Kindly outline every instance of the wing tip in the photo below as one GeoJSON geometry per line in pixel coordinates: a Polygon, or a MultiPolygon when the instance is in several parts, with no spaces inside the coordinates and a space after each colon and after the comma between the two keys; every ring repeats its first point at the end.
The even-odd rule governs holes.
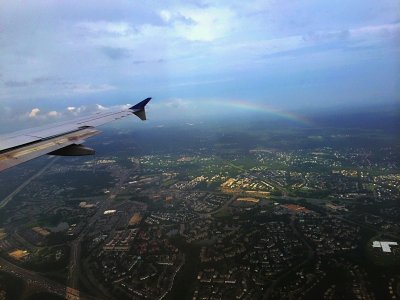
{"type": "Polygon", "coordinates": [[[144,110],[146,105],[147,105],[147,103],[153,98],[149,97],[145,99],[131,107],[129,108],[132,110],[144,110]]]}
{"type": "Polygon", "coordinates": [[[152,98],[150,97],[148,97],[135,105],[131,107],[130,106],[130,110],[132,110],[133,114],[134,114],[139,117],[142,121],[146,120],[146,116],[145,107],[147,104],[152,98]]]}

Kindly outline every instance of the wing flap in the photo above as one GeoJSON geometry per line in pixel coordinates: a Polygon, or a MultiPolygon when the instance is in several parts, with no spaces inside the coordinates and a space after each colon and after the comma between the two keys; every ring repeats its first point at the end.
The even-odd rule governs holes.
{"type": "Polygon", "coordinates": [[[21,146],[6,152],[0,153],[0,172],[6,169],[27,161],[49,153],[68,146],[74,144],[78,144],[83,142],[87,138],[95,135],[101,132],[97,130],[92,128],[87,128],[55,137],[48,139],[35,142],[21,146]]]}

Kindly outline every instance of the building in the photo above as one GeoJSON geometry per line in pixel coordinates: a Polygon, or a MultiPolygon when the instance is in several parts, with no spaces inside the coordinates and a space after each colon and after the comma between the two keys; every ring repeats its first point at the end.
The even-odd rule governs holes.
{"type": "Polygon", "coordinates": [[[382,248],[382,251],[388,253],[392,252],[391,250],[391,246],[396,246],[399,244],[396,242],[378,241],[373,241],[372,247],[373,246],[375,248],[382,248]]]}

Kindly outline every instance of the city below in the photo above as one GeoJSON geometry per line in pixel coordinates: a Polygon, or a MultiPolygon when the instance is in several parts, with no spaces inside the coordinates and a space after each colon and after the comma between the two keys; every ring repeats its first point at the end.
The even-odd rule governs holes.
{"type": "Polygon", "coordinates": [[[138,130],[107,129],[104,134],[91,140],[99,154],[88,158],[67,158],[45,157],[7,171],[0,175],[0,299],[250,299],[400,299],[400,145],[397,137],[382,130],[330,128],[267,127],[262,124],[252,125],[252,131],[231,124],[215,127],[202,124],[186,124],[179,127],[159,126],[138,130]]]}

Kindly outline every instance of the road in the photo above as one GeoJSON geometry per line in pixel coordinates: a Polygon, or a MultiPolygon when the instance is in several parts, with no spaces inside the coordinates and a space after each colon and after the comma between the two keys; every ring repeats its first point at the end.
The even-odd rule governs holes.
{"type": "Polygon", "coordinates": [[[92,227],[96,222],[103,214],[105,210],[109,208],[110,203],[114,200],[118,193],[121,189],[123,185],[128,179],[131,172],[135,172],[139,166],[135,165],[136,167],[132,170],[124,170],[124,173],[120,174],[119,179],[114,188],[110,190],[110,196],[98,206],[96,213],[89,219],[85,227],[74,241],[70,243],[71,250],[70,254],[70,258],[69,271],[67,283],[68,283],[68,287],[74,290],[78,290],[79,288],[80,265],[81,243],[85,236],[90,231],[92,227]]]}
{"type": "Polygon", "coordinates": [[[79,270],[80,247],[81,238],[79,238],[72,243],[71,244],[70,257],[70,261],[68,279],[68,286],[71,288],[76,289],[78,288],[79,270]]]}
{"type": "Polygon", "coordinates": [[[177,274],[185,263],[185,261],[186,257],[184,256],[181,262],[176,270],[175,270],[169,283],[169,287],[168,288],[165,292],[159,299],[160,300],[164,299],[168,294],[171,290],[173,286],[175,279],[175,278],[177,274]]]}
{"type": "Polygon", "coordinates": [[[58,157],[51,159],[51,161],[47,164],[40,170],[28,179],[17,188],[10,194],[0,202],[0,209],[4,208],[12,199],[28,185],[34,180],[40,176],[50,167],[58,160],[58,157]]]}
{"type": "MultiPolygon", "coordinates": [[[[59,295],[68,299],[89,299],[92,297],[85,295],[84,297],[78,290],[80,270],[81,241],[98,219],[113,201],[123,185],[127,180],[131,172],[135,172],[139,166],[137,164],[135,169],[120,173],[119,180],[115,186],[110,192],[110,196],[100,204],[96,213],[89,220],[86,226],[75,240],[71,243],[69,271],[67,283],[68,287],[41,276],[37,273],[19,267],[1,258],[0,259],[0,270],[21,278],[26,282],[42,289],[47,292],[59,295]]],[[[19,193],[34,180],[40,176],[57,161],[58,158],[54,158],[41,169],[15,189],[13,192],[0,202],[0,209],[4,207],[19,193]]]]}
{"type": "MultiPolygon", "coordinates": [[[[22,279],[29,285],[27,286],[35,287],[45,292],[58,295],[64,298],[71,299],[70,292],[66,286],[62,284],[45,277],[36,272],[25,269],[13,264],[2,258],[0,258],[0,271],[7,273],[22,279]]],[[[85,294],[80,296],[80,299],[94,300],[95,298],[85,294]]]]}
{"type": "Polygon", "coordinates": [[[9,262],[2,258],[0,258],[0,270],[7,273],[11,274],[22,279],[26,282],[30,284],[38,287],[50,293],[56,294],[62,297],[66,297],[65,296],[66,287],[63,285],[43,277],[37,273],[32,271],[21,268],[9,262]]]}
{"type": "MultiPolygon", "coordinates": [[[[0,271],[8,273],[20,278],[29,285],[27,286],[35,287],[43,291],[48,293],[55,294],[61,297],[71,299],[69,296],[69,292],[67,291],[67,287],[59,283],[46,278],[35,272],[28,270],[22,268],[13,264],[2,258],[0,258],[0,271]]],[[[83,299],[94,299],[86,295],[80,298],[83,299]]]]}

